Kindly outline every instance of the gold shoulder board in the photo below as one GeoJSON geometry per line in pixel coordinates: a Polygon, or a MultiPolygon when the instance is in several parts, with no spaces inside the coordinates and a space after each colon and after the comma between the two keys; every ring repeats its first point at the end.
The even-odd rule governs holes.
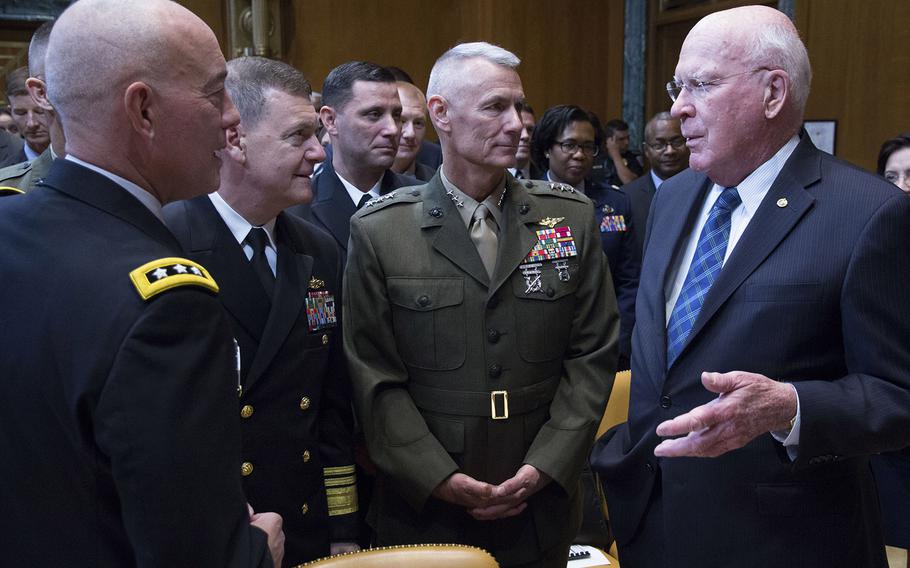
{"type": "Polygon", "coordinates": [[[0,196],[14,195],[23,194],[24,192],[17,188],[9,186],[0,186],[0,196]]]}
{"type": "Polygon", "coordinates": [[[145,300],[172,288],[189,285],[202,287],[215,293],[219,291],[218,285],[205,268],[199,264],[188,259],[176,257],[168,257],[151,261],[131,271],[129,275],[139,294],[145,300]]]}

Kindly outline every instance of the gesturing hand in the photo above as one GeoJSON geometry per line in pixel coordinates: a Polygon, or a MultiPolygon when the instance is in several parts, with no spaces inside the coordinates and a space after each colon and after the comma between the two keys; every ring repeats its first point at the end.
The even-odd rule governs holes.
{"type": "Polygon", "coordinates": [[[759,374],[737,371],[725,373],[708,372],[702,373],[702,382],[706,389],[719,394],[717,398],[708,403],[657,426],[656,433],[662,437],[685,436],[681,438],[663,441],[653,450],[657,457],[715,457],[744,446],[759,435],[772,431],[787,430],[797,409],[797,395],[793,385],[778,382],[759,374]]]}

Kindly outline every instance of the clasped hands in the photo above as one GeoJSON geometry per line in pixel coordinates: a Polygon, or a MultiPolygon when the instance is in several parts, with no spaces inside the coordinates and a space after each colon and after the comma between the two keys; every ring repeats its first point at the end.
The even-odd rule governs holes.
{"type": "Polygon", "coordinates": [[[433,495],[442,500],[465,507],[470,515],[477,520],[492,520],[510,517],[520,514],[527,506],[527,499],[550,482],[551,478],[531,465],[525,464],[513,476],[496,486],[473,478],[463,473],[453,473],[434,489],[433,495]]]}
{"type": "Polygon", "coordinates": [[[653,450],[656,457],[715,457],[744,446],[760,435],[770,432],[790,430],[790,421],[797,412],[797,396],[795,388],[789,384],[776,381],[760,374],[736,371],[726,373],[704,372],[701,377],[702,383],[707,390],[718,394],[717,398],[671,420],[663,422],[657,426],[656,433],[662,437],[677,437],[663,441],[653,450]]]}

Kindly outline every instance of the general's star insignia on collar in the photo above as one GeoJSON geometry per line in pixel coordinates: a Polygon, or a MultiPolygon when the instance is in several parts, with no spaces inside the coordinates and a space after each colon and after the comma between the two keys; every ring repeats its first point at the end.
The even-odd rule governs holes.
{"type": "Polygon", "coordinates": [[[313,277],[309,281],[308,288],[312,290],[317,290],[325,287],[325,283],[323,280],[313,277]]]}
{"type": "Polygon", "coordinates": [[[546,217],[548,218],[541,219],[538,223],[539,225],[547,227],[551,229],[555,227],[555,225],[565,220],[565,217],[560,217],[554,218],[546,217]]]}

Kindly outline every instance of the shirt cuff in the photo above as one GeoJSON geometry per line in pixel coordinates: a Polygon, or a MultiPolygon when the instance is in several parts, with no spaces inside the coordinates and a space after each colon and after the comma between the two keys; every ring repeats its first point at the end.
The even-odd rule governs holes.
{"type": "Polygon", "coordinates": [[[791,383],[790,387],[793,389],[796,396],[797,408],[795,419],[792,428],[788,430],[772,431],[771,434],[776,440],[784,445],[791,461],[795,461],[799,444],[801,419],[799,395],[797,390],[791,383]]]}

